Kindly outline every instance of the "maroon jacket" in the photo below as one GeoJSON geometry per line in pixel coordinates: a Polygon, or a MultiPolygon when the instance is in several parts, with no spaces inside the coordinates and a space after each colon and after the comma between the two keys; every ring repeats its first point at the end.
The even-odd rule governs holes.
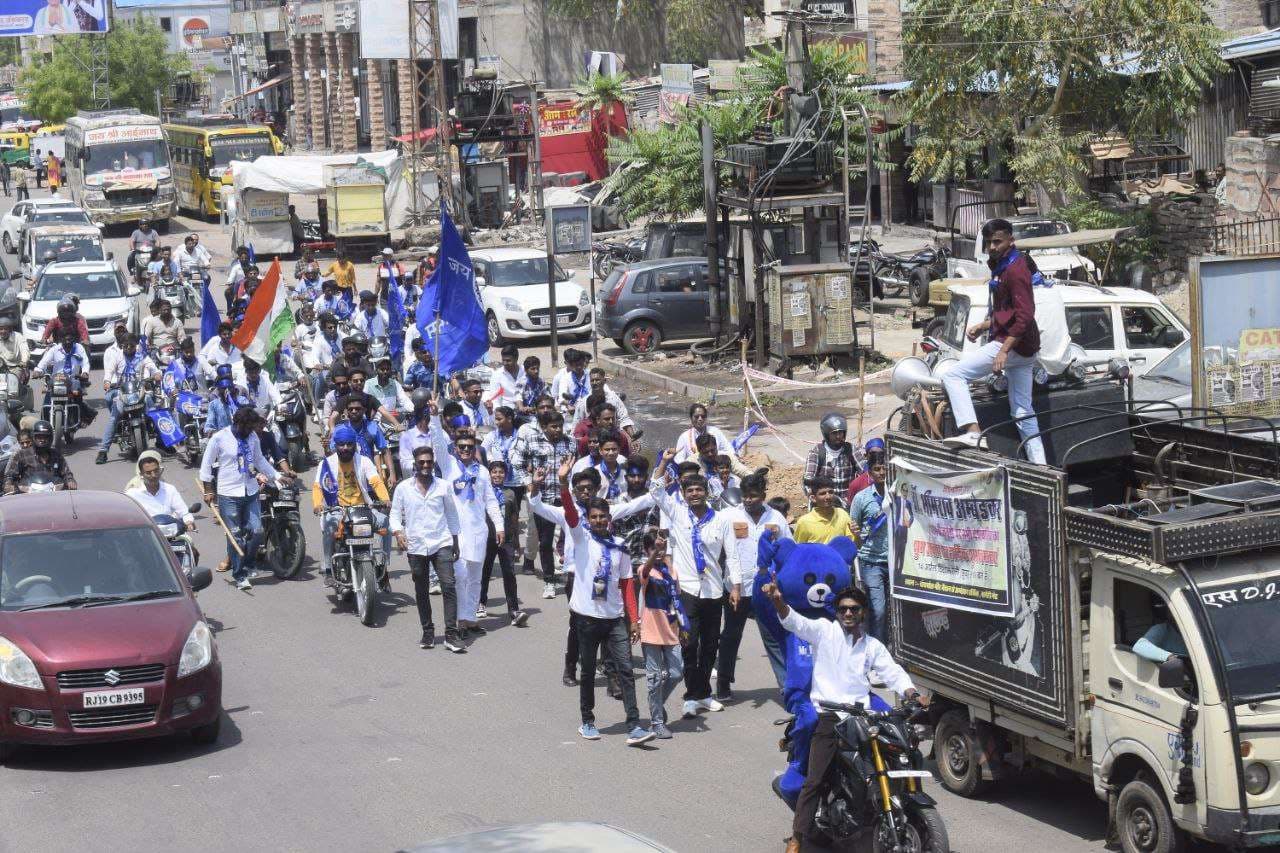
{"type": "Polygon", "coordinates": [[[999,282],[992,295],[990,340],[1002,342],[1009,337],[1016,337],[1019,341],[1013,348],[1014,352],[1027,358],[1034,355],[1040,350],[1040,339],[1035,317],[1035,308],[1031,280],[1034,265],[1027,256],[1021,254],[999,275],[999,282]]]}

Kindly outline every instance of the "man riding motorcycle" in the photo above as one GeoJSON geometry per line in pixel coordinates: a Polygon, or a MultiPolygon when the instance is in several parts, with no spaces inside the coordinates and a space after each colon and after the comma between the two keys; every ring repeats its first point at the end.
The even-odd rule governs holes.
{"type": "Polygon", "coordinates": [[[108,463],[108,451],[112,443],[119,418],[124,414],[119,389],[125,381],[134,378],[144,381],[153,381],[159,378],[160,372],[156,366],[138,346],[138,338],[130,333],[123,342],[121,356],[108,365],[104,359],[103,387],[108,408],[108,416],[95,462],[99,465],[108,463]]]}
{"type": "Polygon", "coordinates": [[[0,317],[0,371],[15,373],[18,379],[24,410],[33,409],[33,394],[29,384],[30,377],[28,367],[30,356],[29,349],[25,336],[15,332],[15,323],[10,317],[0,317]]]}
{"type": "Polygon", "coordinates": [[[167,299],[158,298],[152,302],[152,306],[158,309],[158,313],[143,320],[141,326],[141,337],[146,340],[148,351],[155,354],[172,354],[177,348],[179,342],[185,337],[184,324],[173,315],[173,306],[167,299]]]}
{"type": "Polygon", "coordinates": [[[394,468],[390,450],[385,434],[378,423],[367,416],[365,395],[362,391],[358,393],[353,391],[342,402],[342,412],[346,417],[334,424],[331,444],[336,451],[336,437],[344,426],[349,428],[363,455],[368,458],[382,470],[390,487],[394,488],[395,482],[394,468]]]}
{"type": "MultiPolygon", "coordinates": [[[[83,393],[89,382],[90,361],[86,349],[78,340],[78,334],[74,327],[67,327],[61,333],[59,345],[47,349],[33,373],[31,378],[41,378],[47,375],[62,373],[68,376],[71,396],[75,398],[80,405],[81,420],[83,424],[90,423],[97,413],[83,401],[83,393]]],[[[50,400],[47,392],[42,405],[48,406],[50,400]]]]}
{"type": "MultiPolygon", "coordinates": [[[[344,423],[335,428],[333,438],[334,454],[328,457],[318,469],[312,492],[313,512],[319,516],[326,507],[366,505],[372,506],[371,496],[384,505],[390,502],[389,491],[373,462],[366,456],[357,452],[358,437],[356,431],[344,423]]],[[[340,519],[336,514],[325,514],[323,524],[323,569],[326,585],[332,582],[331,568],[335,532],[340,519]]],[[[374,513],[379,529],[386,531],[388,519],[386,513],[375,509],[374,513]]],[[[386,554],[390,554],[390,535],[385,531],[382,536],[382,546],[386,554]]]]}
{"type": "Polygon", "coordinates": [[[4,475],[4,495],[10,495],[28,491],[27,479],[43,476],[69,490],[77,490],[77,483],[63,455],[52,448],[53,434],[52,424],[40,419],[32,426],[32,446],[19,448],[11,458],[4,475]]]}
{"type": "Polygon", "coordinates": [[[89,337],[87,323],[84,317],[78,313],[78,307],[74,298],[69,296],[64,296],[59,302],[56,308],[56,315],[47,322],[42,333],[42,342],[46,343],[61,340],[61,332],[63,328],[73,328],[77,333],[77,341],[87,346],[89,342],[89,337]]]}
{"type": "Polygon", "coordinates": [[[390,331],[387,311],[378,306],[377,296],[373,291],[365,290],[360,293],[359,299],[360,307],[353,319],[353,325],[368,338],[388,337],[390,331]]]}
{"type": "Polygon", "coordinates": [[[333,315],[337,319],[342,320],[350,318],[352,309],[344,297],[340,294],[340,290],[336,282],[331,279],[325,279],[322,284],[322,295],[314,301],[313,306],[318,315],[322,315],[327,312],[333,315]]]}

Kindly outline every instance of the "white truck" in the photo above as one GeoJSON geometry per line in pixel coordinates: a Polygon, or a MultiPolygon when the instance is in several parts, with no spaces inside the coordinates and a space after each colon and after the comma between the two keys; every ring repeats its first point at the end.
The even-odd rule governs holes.
{"type": "Polygon", "coordinates": [[[110,224],[149,219],[162,232],[166,230],[169,218],[176,213],[176,195],[168,148],[160,119],[132,109],[80,112],[66,121],[64,170],[66,186],[74,201],[89,212],[94,221],[110,224]]]}
{"type": "Polygon", "coordinates": [[[1272,434],[1261,440],[1236,434],[1200,410],[1148,419],[1126,400],[1123,381],[1101,378],[1041,394],[1036,405],[1050,465],[1038,466],[1017,459],[1017,442],[1004,395],[974,391],[980,421],[987,429],[990,450],[953,450],[938,441],[938,430],[907,407],[889,435],[895,581],[889,636],[895,656],[932,696],[935,753],[942,782],[951,792],[970,797],[1030,766],[1078,775],[1108,804],[1112,831],[1126,853],[1172,853],[1188,835],[1236,849],[1280,844],[1280,617],[1280,447],[1272,434]],[[909,500],[907,472],[949,473],[1002,469],[1009,474],[1007,604],[1013,615],[996,615],[906,599],[919,563],[899,553],[911,540],[902,526],[923,501],[902,514],[899,502],[909,500]]]}

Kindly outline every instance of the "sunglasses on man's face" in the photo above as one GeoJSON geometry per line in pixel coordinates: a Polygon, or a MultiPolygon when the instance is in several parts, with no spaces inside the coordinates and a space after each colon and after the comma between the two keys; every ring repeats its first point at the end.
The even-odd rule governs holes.
{"type": "Polygon", "coordinates": [[[844,605],[842,606],[837,606],[835,610],[839,613],[844,613],[857,614],[862,612],[863,608],[858,605],[844,605]]]}
{"type": "Polygon", "coordinates": [[[458,444],[457,448],[459,452],[469,452],[475,450],[475,445],[469,444],[458,444]]]}

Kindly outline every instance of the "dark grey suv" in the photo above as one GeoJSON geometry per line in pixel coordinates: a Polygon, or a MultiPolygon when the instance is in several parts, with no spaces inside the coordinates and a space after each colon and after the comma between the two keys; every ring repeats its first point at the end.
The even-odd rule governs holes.
{"type": "Polygon", "coordinates": [[[602,337],[610,338],[629,353],[642,354],[655,351],[663,341],[706,337],[708,333],[709,304],[706,259],[685,257],[643,261],[614,269],[597,294],[597,330],[602,337]]]}

